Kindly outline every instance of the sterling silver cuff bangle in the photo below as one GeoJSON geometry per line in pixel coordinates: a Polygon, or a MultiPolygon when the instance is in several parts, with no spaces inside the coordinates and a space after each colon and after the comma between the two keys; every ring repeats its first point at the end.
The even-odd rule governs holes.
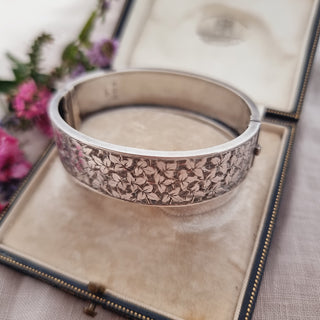
{"type": "Polygon", "coordinates": [[[221,197],[230,192],[242,182],[249,171],[258,148],[257,142],[260,128],[259,114],[255,105],[243,94],[224,84],[205,77],[175,71],[155,70],[128,70],[130,71],[111,72],[87,75],[72,83],[65,89],[58,92],[52,100],[49,112],[53,127],[56,143],[63,166],[80,183],[102,194],[119,199],[148,205],[163,206],[176,206],[193,204],[221,197]],[[223,144],[202,149],[183,151],[160,151],[141,149],[117,145],[95,139],[78,131],[81,121],[86,115],[96,111],[112,107],[141,104],[170,106],[198,113],[206,117],[216,119],[239,134],[235,138],[223,144]]]}

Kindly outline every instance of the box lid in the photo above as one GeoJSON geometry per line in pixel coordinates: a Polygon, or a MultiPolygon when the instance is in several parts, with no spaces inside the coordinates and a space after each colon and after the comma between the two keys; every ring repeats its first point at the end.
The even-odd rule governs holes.
{"type": "Polygon", "coordinates": [[[136,0],[131,2],[131,9],[121,33],[121,44],[114,65],[115,70],[130,67],[153,67],[184,70],[212,77],[231,84],[245,93],[254,100],[258,107],[269,114],[294,119],[299,118],[319,34],[319,0],[302,1],[274,0],[253,5],[248,0],[234,1],[201,0],[196,2],[189,0],[183,2],[179,1],[147,1],[136,0]]]}

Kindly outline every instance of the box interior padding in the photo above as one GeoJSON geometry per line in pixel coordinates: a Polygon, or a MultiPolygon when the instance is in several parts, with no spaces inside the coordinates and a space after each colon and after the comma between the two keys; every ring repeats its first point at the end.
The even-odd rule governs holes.
{"type": "Polygon", "coordinates": [[[248,95],[261,109],[270,108],[278,111],[293,112],[296,106],[297,98],[302,81],[302,76],[309,53],[307,49],[310,42],[319,4],[316,0],[301,1],[275,0],[253,4],[248,0],[234,1],[200,0],[195,2],[191,0],[183,1],[161,0],[145,1],[137,0],[125,27],[121,41],[120,50],[114,65],[115,69],[156,67],[160,68],[177,69],[201,74],[227,82],[248,95]]]}
{"type": "MultiPolygon", "coordinates": [[[[251,269],[252,260],[256,253],[257,242],[266,216],[278,174],[282,167],[283,154],[286,150],[289,132],[285,126],[267,123],[263,123],[259,141],[263,151],[257,158],[249,174],[230,201],[216,209],[212,201],[189,207],[165,208],[139,205],[105,197],[90,191],[77,184],[64,170],[54,150],[24,191],[1,226],[0,233],[1,248],[24,258],[47,266],[59,273],[68,275],[84,283],[91,281],[101,283],[111,292],[138,303],[181,319],[228,319],[237,318],[237,307],[241,302],[241,293],[247,285],[247,275],[251,269]]],[[[99,121],[92,119],[84,123],[82,130],[87,133],[98,134],[102,139],[104,130],[97,125],[104,117],[110,117],[107,112],[98,116],[99,121]]],[[[221,137],[221,132],[217,130],[217,142],[221,137]]]]}

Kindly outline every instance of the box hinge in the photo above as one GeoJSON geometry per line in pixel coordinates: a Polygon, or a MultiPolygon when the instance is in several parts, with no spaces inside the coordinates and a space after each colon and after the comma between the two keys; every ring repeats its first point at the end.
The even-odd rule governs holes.
{"type": "MultiPolygon", "coordinates": [[[[88,291],[93,294],[97,296],[98,296],[102,295],[105,291],[106,287],[102,285],[94,282],[89,282],[88,287],[88,291]]],[[[97,312],[95,310],[97,305],[95,302],[91,301],[84,307],[83,312],[86,314],[92,317],[96,316],[97,312]]]]}

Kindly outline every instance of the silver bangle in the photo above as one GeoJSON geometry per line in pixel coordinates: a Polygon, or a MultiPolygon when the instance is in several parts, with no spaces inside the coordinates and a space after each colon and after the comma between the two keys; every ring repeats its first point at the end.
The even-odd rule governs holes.
{"type": "Polygon", "coordinates": [[[252,165],[254,157],[259,148],[257,142],[260,128],[259,113],[253,102],[236,90],[220,82],[204,77],[175,71],[155,70],[128,70],[130,71],[110,72],[87,75],[72,83],[65,89],[59,91],[51,101],[49,113],[53,127],[56,143],[63,166],[80,183],[102,194],[124,200],[148,205],[163,206],[176,206],[193,204],[224,196],[240,184],[244,179],[252,165]],[[202,149],[183,151],[160,151],[141,149],[117,145],[95,139],[78,131],[81,121],[87,114],[111,107],[141,104],[153,104],[174,107],[202,114],[203,116],[216,119],[238,132],[238,136],[223,144],[202,149]]]}

